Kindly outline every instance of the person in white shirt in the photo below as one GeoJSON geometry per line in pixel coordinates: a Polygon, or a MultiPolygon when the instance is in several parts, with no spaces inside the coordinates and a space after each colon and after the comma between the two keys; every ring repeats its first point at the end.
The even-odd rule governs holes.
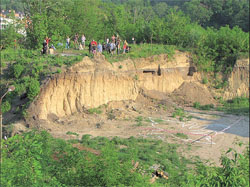
{"type": "Polygon", "coordinates": [[[81,38],[83,50],[85,48],[85,44],[86,38],[84,34],[83,34],[81,38]]]}

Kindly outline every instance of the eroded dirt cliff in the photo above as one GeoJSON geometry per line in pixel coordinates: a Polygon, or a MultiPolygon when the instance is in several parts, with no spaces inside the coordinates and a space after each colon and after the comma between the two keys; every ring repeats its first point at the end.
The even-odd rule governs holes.
{"type": "Polygon", "coordinates": [[[135,100],[141,89],[154,90],[166,93],[170,93],[181,85],[185,81],[194,81],[196,76],[188,76],[190,61],[188,54],[177,52],[171,60],[165,55],[155,56],[148,58],[133,60],[130,59],[119,63],[111,64],[105,60],[103,56],[97,56],[96,58],[92,59],[85,57],[82,61],[68,69],[68,70],[49,79],[42,86],[41,91],[37,99],[31,106],[29,110],[32,114],[34,118],[43,119],[47,119],[48,115],[52,114],[61,117],[72,114],[85,108],[94,108],[112,101],[135,100]]]}
{"type": "Polygon", "coordinates": [[[225,92],[223,96],[223,98],[227,99],[231,99],[238,96],[242,96],[249,97],[249,58],[247,59],[242,59],[237,61],[233,69],[233,70],[228,79],[228,83],[229,83],[228,87],[225,92]]]}
{"type": "MultiPolygon", "coordinates": [[[[94,108],[112,101],[135,100],[142,90],[154,90],[166,94],[182,93],[181,89],[193,82],[198,93],[193,90],[188,96],[182,95],[190,98],[190,102],[195,101],[194,97],[202,104],[210,104],[206,102],[213,102],[213,98],[211,94],[207,96],[210,100],[205,101],[206,96],[204,94],[209,92],[205,85],[200,85],[200,75],[192,70],[191,60],[189,54],[176,51],[174,57],[170,58],[166,55],[161,55],[145,58],[133,60],[129,59],[124,61],[111,64],[105,60],[104,56],[99,55],[92,59],[85,57],[82,61],[71,67],[62,73],[48,79],[42,86],[40,94],[37,98],[31,105],[28,111],[29,117],[35,120],[40,119],[46,120],[51,116],[55,116],[59,118],[70,115],[87,109],[94,108]],[[201,97],[196,97],[197,94],[201,97]],[[179,91],[175,91],[179,88],[179,91]]],[[[238,62],[229,80],[229,84],[228,91],[223,94],[227,98],[236,96],[247,95],[249,82],[249,68],[247,69],[246,65],[249,61],[247,62],[238,62]],[[242,75],[242,67],[244,72],[242,75]]]]}

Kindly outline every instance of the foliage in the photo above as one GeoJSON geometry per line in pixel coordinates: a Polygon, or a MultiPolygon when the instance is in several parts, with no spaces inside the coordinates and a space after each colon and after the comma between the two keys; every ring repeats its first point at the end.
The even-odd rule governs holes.
{"type": "Polygon", "coordinates": [[[167,54],[170,59],[172,58],[175,52],[175,48],[176,47],[167,45],[151,44],[143,44],[139,45],[131,45],[131,49],[129,53],[116,55],[112,55],[105,52],[102,54],[104,54],[106,59],[110,62],[113,63],[113,62],[122,61],[129,58],[133,59],[140,58],[144,58],[149,57],[154,55],[167,54]]]}
{"type": "Polygon", "coordinates": [[[21,74],[23,71],[25,67],[23,65],[19,64],[14,64],[13,67],[13,73],[15,77],[15,78],[19,78],[21,75],[21,74]]]}
{"type": "Polygon", "coordinates": [[[249,98],[245,97],[236,97],[231,100],[225,101],[222,100],[221,103],[223,106],[218,107],[215,109],[229,113],[241,115],[249,115],[249,98]]]}
{"type": "Polygon", "coordinates": [[[138,116],[137,118],[136,116],[135,122],[138,122],[134,125],[137,126],[143,126],[142,120],[143,122],[143,117],[142,116],[138,116]]]}
{"type": "Polygon", "coordinates": [[[50,134],[44,131],[31,131],[10,138],[2,141],[2,155],[1,176],[2,174],[1,186],[66,186],[149,186],[149,180],[153,171],[154,166],[158,165],[161,170],[168,172],[169,176],[169,180],[159,179],[153,185],[158,186],[248,186],[249,182],[248,178],[249,172],[249,151],[248,146],[244,154],[240,154],[231,149],[221,157],[221,161],[222,167],[208,166],[199,161],[193,162],[182,157],[177,151],[178,146],[174,144],[170,144],[162,141],[131,137],[127,139],[117,137],[113,137],[111,140],[105,137],[92,137],[89,135],[84,135],[79,143],[75,144],[78,148],[72,146],[72,144],[63,140],[53,138],[50,134]],[[134,168],[135,162],[139,163],[138,167],[134,168]],[[231,157],[230,153],[233,153],[231,157]]]}
{"type": "Polygon", "coordinates": [[[128,157],[124,158],[122,163],[120,162],[117,151],[114,151],[115,146],[111,143],[104,145],[100,155],[95,155],[86,151],[80,151],[76,148],[62,140],[53,138],[46,132],[32,131],[21,135],[17,135],[2,142],[4,148],[2,153],[3,159],[2,157],[3,162],[1,166],[1,173],[2,175],[1,186],[17,186],[21,185],[30,186],[86,186],[105,186],[122,185],[129,186],[143,184],[147,185],[148,181],[141,176],[138,172],[131,172],[132,167],[131,160],[133,157],[130,153],[128,157]]]}
{"type": "Polygon", "coordinates": [[[176,108],[174,112],[172,113],[172,117],[177,118],[175,117],[179,117],[179,119],[180,121],[189,120],[193,117],[192,116],[185,114],[187,113],[183,111],[185,110],[181,108],[176,108]]]}
{"type": "Polygon", "coordinates": [[[97,108],[92,108],[87,111],[91,114],[101,114],[102,112],[101,108],[99,107],[97,108]]]}
{"type": "Polygon", "coordinates": [[[186,134],[182,133],[178,133],[174,134],[178,137],[179,137],[183,139],[188,139],[188,136],[186,134]]]}
{"type": "Polygon", "coordinates": [[[1,112],[3,113],[8,112],[11,108],[11,103],[10,105],[9,101],[6,101],[2,103],[1,106],[1,112]]]}
{"type": "Polygon", "coordinates": [[[70,135],[80,136],[79,135],[79,134],[74,132],[69,131],[65,134],[70,135]]]}
{"type": "MultiPolygon", "coordinates": [[[[131,0],[122,2],[114,1],[89,0],[85,1],[76,0],[72,1],[68,0],[56,1],[22,0],[23,5],[23,9],[27,17],[27,26],[26,28],[27,36],[25,40],[18,40],[18,44],[26,44],[26,48],[41,49],[42,43],[46,36],[51,38],[51,43],[55,46],[59,43],[64,43],[67,36],[71,37],[71,45],[74,45],[74,37],[77,32],[80,35],[85,34],[88,43],[93,39],[103,42],[114,34],[119,36],[122,41],[126,40],[131,43],[134,36],[136,43],[152,43],[174,45],[180,48],[192,48],[194,62],[198,69],[207,72],[218,72],[229,73],[234,64],[239,56],[249,51],[249,36],[246,32],[250,30],[247,25],[249,22],[249,0],[243,0],[239,2],[235,0],[226,1],[218,0],[193,0],[189,2],[181,3],[149,1],[138,0],[138,1],[131,0]]],[[[105,55],[110,62],[119,61],[128,58],[132,58],[145,57],[164,53],[171,54],[173,50],[170,46],[144,46],[142,47],[132,46],[131,53],[117,56],[105,55]]],[[[6,30],[6,44],[11,43],[15,37],[8,33],[15,33],[12,28],[13,32],[6,30]]],[[[12,44],[7,45],[11,48],[12,44]]]]}
{"type": "Polygon", "coordinates": [[[18,33],[16,30],[18,26],[10,25],[8,25],[6,29],[1,30],[1,34],[0,49],[5,49],[10,48],[14,49],[16,46],[16,48],[20,46],[18,46],[23,40],[24,36],[18,33]]]}
{"type": "Polygon", "coordinates": [[[210,26],[214,26],[212,27],[218,28],[222,26],[229,25],[232,29],[232,27],[237,26],[241,27],[245,32],[249,32],[249,0],[244,0],[240,1],[234,0],[225,1],[221,0],[191,0],[193,1],[186,2],[182,8],[186,14],[190,16],[192,20],[197,22],[203,26],[205,27],[210,26]]]}
{"type": "Polygon", "coordinates": [[[227,68],[233,67],[235,63],[241,52],[246,53],[249,49],[249,34],[242,32],[241,28],[235,27],[231,30],[227,25],[226,27],[222,27],[218,30],[208,28],[205,33],[200,40],[201,40],[198,45],[194,50],[196,56],[194,56],[194,61],[200,70],[207,72],[215,71],[216,72],[225,72],[229,73],[227,68]]]}
{"type": "MultiPolygon", "coordinates": [[[[240,154],[238,153],[234,150],[230,148],[221,158],[221,163],[222,167],[211,167],[205,166],[202,164],[197,167],[197,168],[199,172],[197,176],[195,178],[197,179],[191,183],[195,186],[248,186],[249,184],[249,148],[247,147],[244,154],[240,154]],[[232,152],[232,156],[228,154],[232,152]]],[[[194,176],[190,176],[191,179],[194,176]]]]}
{"type": "Polygon", "coordinates": [[[195,102],[193,105],[194,108],[201,110],[209,110],[214,108],[214,105],[212,104],[200,105],[200,103],[199,102],[195,102]]]}
{"type": "Polygon", "coordinates": [[[164,104],[159,104],[158,106],[159,108],[165,110],[163,111],[167,111],[167,106],[164,104]]]}
{"type": "Polygon", "coordinates": [[[208,80],[205,76],[202,80],[202,84],[207,84],[208,82],[208,80]]]}

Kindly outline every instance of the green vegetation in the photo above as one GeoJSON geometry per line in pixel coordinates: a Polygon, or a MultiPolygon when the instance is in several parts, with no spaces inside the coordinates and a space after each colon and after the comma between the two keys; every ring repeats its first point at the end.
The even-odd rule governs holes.
{"type": "Polygon", "coordinates": [[[221,101],[222,106],[216,108],[217,110],[227,112],[225,113],[230,113],[240,115],[249,115],[249,98],[243,97],[237,97],[231,100],[225,101],[221,101]]]}
{"type": "Polygon", "coordinates": [[[224,100],[220,99],[221,106],[214,107],[214,105],[212,104],[204,105],[200,105],[200,103],[199,102],[195,102],[193,105],[194,108],[201,110],[210,110],[212,109],[225,112],[228,113],[240,115],[249,115],[249,98],[243,97],[236,97],[231,100],[223,101],[224,100]]]}
{"type": "Polygon", "coordinates": [[[97,108],[92,108],[87,111],[91,114],[101,114],[102,112],[101,108],[99,107],[97,108]]]}
{"type": "Polygon", "coordinates": [[[134,125],[137,126],[143,126],[145,124],[142,123],[143,119],[143,117],[142,116],[138,116],[137,118],[136,116],[135,122],[138,122],[134,125]]]}
{"type": "Polygon", "coordinates": [[[161,119],[157,118],[158,119],[154,119],[153,118],[154,122],[159,123],[165,122],[161,119]]]}
{"type": "Polygon", "coordinates": [[[149,180],[153,171],[153,166],[158,165],[161,170],[168,172],[169,176],[168,180],[158,178],[154,184],[156,186],[249,186],[249,150],[247,146],[244,154],[240,154],[231,149],[221,157],[221,161],[222,167],[213,167],[204,165],[198,160],[192,161],[181,156],[177,151],[178,145],[174,144],[170,144],[162,141],[131,137],[127,139],[116,137],[110,139],[103,137],[95,137],[93,138],[89,135],[84,135],[81,140],[69,141],[67,142],[63,140],[54,138],[46,132],[31,131],[10,138],[2,141],[2,147],[1,182],[0,186],[94,186],[149,186],[149,180]],[[139,163],[138,167],[134,168],[135,162],[139,163]],[[72,146],[73,142],[78,148],[72,146]],[[228,155],[233,153],[233,157],[228,155]]]}
{"type": "Polygon", "coordinates": [[[206,78],[205,76],[202,80],[202,84],[207,84],[208,82],[207,76],[206,78]]]}
{"type": "MultiPolygon", "coordinates": [[[[144,43],[146,44],[134,45],[133,44],[131,50],[129,53],[116,55],[117,54],[113,55],[107,53],[103,53],[108,61],[112,63],[115,62],[122,61],[126,59],[131,58],[129,59],[144,58],[149,57],[154,55],[167,54],[170,59],[172,58],[175,52],[175,48],[174,46],[166,45],[152,44],[148,44],[144,43]]],[[[122,67],[120,68],[119,66],[120,70],[122,67]]]]}
{"type": "MultiPolygon", "coordinates": [[[[82,56],[94,56],[88,53],[87,49],[80,51],[72,50],[74,47],[73,41],[76,33],[80,36],[84,33],[87,39],[86,43],[86,47],[92,39],[103,42],[114,34],[119,36],[122,41],[127,40],[131,49],[129,53],[117,55],[104,54],[110,63],[130,58],[132,59],[160,54],[167,54],[169,58],[172,58],[176,48],[177,49],[191,52],[192,59],[199,71],[209,72],[215,76],[222,72],[225,76],[231,71],[237,59],[243,56],[248,57],[249,47],[249,29],[247,26],[249,22],[249,5],[248,0],[236,1],[230,1],[198,0],[182,3],[168,1],[164,2],[137,0],[120,1],[116,0],[109,1],[93,0],[80,1],[76,0],[46,1],[34,0],[30,1],[26,0],[4,0],[0,6],[4,9],[10,8],[23,11],[28,17],[31,24],[25,27],[25,22],[21,22],[17,20],[17,24],[9,24],[6,28],[1,31],[1,66],[7,68],[3,73],[1,86],[1,90],[6,90],[6,85],[14,84],[17,88],[15,92],[7,95],[9,96],[4,99],[11,104],[10,97],[19,96],[26,94],[30,102],[38,95],[40,84],[45,78],[52,74],[62,72],[61,67],[66,66],[70,66],[76,62],[81,60],[82,56]],[[65,47],[65,40],[68,35],[71,39],[70,50],[67,50],[68,53],[81,54],[78,56],[61,57],[57,55],[47,56],[41,56],[40,51],[42,47],[42,43],[47,35],[52,39],[50,43],[56,47],[58,52],[63,52],[65,47]],[[21,35],[17,31],[25,28],[26,36],[21,35]],[[134,36],[136,45],[131,43],[134,36]],[[234,7],[232,10],[230,6],[234,7]]],[[[223,88],[228,84],[224,77],[215,81],[214,87],[219,88],[223,88]]],[[[19,111],[24,111],[28,104],[24,104],[19,111]]],[[[211,80],[204,79],[203,82],[205,84],[211,80]]],[[[139,80],[136,74],[133,80],[139,80]]],[[[8,16],[14,18],[14,14],[8,16]]],[[[122,69],[122,65],[118,67],[122,69]]]]}
{"type": "Polygon", "coordinates": [[[79,134],[74,132],[69,131],[65,134],[70,135],[80,136],[79,135],[79,134]]]}
{"type": "Polygon", "coordinates": [[[107,114],[108,120],[112,120],[116,119],[116,116],[114,114],[112,108],[110,111],[109,110],[107,114]]]}
{"type": "Polygon", "coordinates": [[[201,110],[210,110],[214,108],[214,105],[212,104],[202,105],[201,106],[199,102],[195,102],[193,105],[194,108],[201,110]]]}
{"type": "MultiPolygon", "coordinates": [[[[124,60],[128,58],[132,59],[162,54],[167,54],[168,58],[172,58],[176,49],[190,52],[194,63],[198,70],[213,75],[215,80],[202,79],[203,84],[211,83],[217,89],[224,88],[228,83],[225,78],[231,71],[237,59],[249,56],[249,0],[236,1],[208,0],[177,1],[167,0],[165,2],[137,0],[118,1],[86,0],[82,1],[78,0],[43,1],[39,0],[1,0],[1,9],[13,9],[23,11],[28,17],[29,25],[19,21],[15,24],[9,24],[6,29],[1,30],[1,41],[0,45],[2,73],[1,71],[0,95],[4,93],[11,84],[15,85],[15,91],[8,93],[4,99],[1,108],[3,113],[9,111],[13,103],[18,99],[23,100],[22,104],[16,108],[16,113],[27,115],[26,109],[39,93],[41,82],[53,74],[61,73],[63,67],[67,67],[79,61],[85,56],[94,57],[86,51],[72,50],[74,44],[71,42],[70,49],[66,51],[77,56],[44,55],[40,54],[42,43],[46,36],[51,37],[51,42],[57,49],[59,53],[65,50],[65,40],[68,35],[73,42],[75,33],[80,35],[84,33],[87,39],[86,45],[93,39],[102,42],[114,35],[119,34],[122,41],[127,40],[131,49],[129,53],[112,56],[104,52],[107,60],[111,63],[124,60]],[[17,31],[21,29],[26,29],[26,36],[21,35],[17,31]],[[225,76],[220,79],[216,77],[220,72],[225,76]],[[136,45],[131,43],[134,36],[136,45]]],[[[133,137],[126,139],[116,137],[112,139],[101,137],[93,138],[89,135],[83,135],[81,141],[76,140],[66,141],[53,138],[46,132],[31,131],[2,141],[1,186],[149,186],[149,179],[152,173],[154,164],[159,164],[161,169],[169,173],[169,180],[159,179],[155,182],[155,186],[249,186],[249,151],[248,146],[244,154],[240,154],[230,149],[221,159],[221,167],[214,167],[206,166],[200,162],[186,159],[177,153],[177,145],[155,140],[138,139],[133,137]],[[71,143],[75,143],[100,151],[96,154],[92,152],[75,148],[71,143]],[[133,163],[139,161],[139,167],[134,169],[133,163]]],[[[222,106],[214,109],[236,114],[249,114],[249,98],[240,97],[227,101],[221,101],[222,106]]],[[[192,119],[181,109],[177,107],[173,113],[173,117],[178,117],[180,121],[192,119]]],[[[200,103],[194,103],[195,108],[207,110],[213,109],[213,105],[200,105],[200,103]]],[[[102,114],[101,108],[94,108],[87,111],[92,114],[102,114]]],[[[143,126],[143,117],[139,116],[135,120],[137,126],[143,126]]],[[[108,119],[116,119],[112,110],[108,115],[108,119]]],[[[183,138],[188,138],[182,133],[177,133],[176,136],[183,138]]],[[[78,134],[70,131],[65,134],[79,136],[78,134]]],[[[134,75],[134,80],[138,80],[138,75],[134,75]]],[[[153,120],[160,123],[160,118],[153,120]]],[[[159,108],[167,109],[164,105],[159,108]]],[[[122,69],[122,64],[118,67],[122,69]]]]}
{"type": "Polygon", "coordinates": [[[167,106],[164,104],[159,104],[158,106],[159,108],[165,110],[163,111],[167,111],[167,106]]]}
{"type": "Polygon", "coordinates": [[[178,133],[174,134],[178,137],[179,137],[183,139],[188,139],[188,136],[186,134],[182,133],[178,133]]]}
{"type": "Polygon", "coordinates": [[[179,120],[182,121],[187,120],[191,120],[192,118],[192,116],[190,115],[186,115],[188,114],[184,112],[184,109],[180,108],[176,108],[174,112],[172,113],[172,117],[177,118],[175,117],[179,117],[179,120]]]}
{"type": "MultiPolygon", "coordinates": [[[[84,33],[87,38],[86,45],[93,39],[103,42],[114,34],[119,34],[122,41],[127,40],[131,45],[133,36],[137,44],[142,43],[153,43],[140,46],[132,45],[131,53],[127,55],[131,58],[144,57],[163,53],[172,55],[173,47],[179,49],[193,52],[193,61],[197,65],[199,70],[207,72],[226,72],[230,71],[237,58],[248,53],[249,49],[249,9],[249,0],[236,1],[194,0],[187,2],[171,2],[167,0],[164,2],[137,0],[119,1],[118,0],[106,1],[96,0],[92,1],[88,0],[84,1],[75,0],[47,1],[33,0],[32,2],[27,0],[15,0],[15,4],[10,0],[4,0],[2,7],[23,10],[32,23],[28,27],[24,27],[24,23],[17,24],[26,29],[27,37],[22,36],[16,32],[15,25],[11,25],[2,32],[1,40],[3,49],[13,48],[13,41],[16,40],[19,48],[41,49],[42,43],[46,36],[51,38],[51,44],[59,48],[65,48],[58,46],[59,43],[65,45],[65,40],[68,35],[73,42],[75,33],[80,35],[84,33]],[[154,44],[165,44],[159,46],[154,44]]],[[[119,61],[127,57],[122,54],[116,57],[105,54],[110,62],[119,61]]],[[[72,42],[70,48],[74,47],[72,42]]]]}

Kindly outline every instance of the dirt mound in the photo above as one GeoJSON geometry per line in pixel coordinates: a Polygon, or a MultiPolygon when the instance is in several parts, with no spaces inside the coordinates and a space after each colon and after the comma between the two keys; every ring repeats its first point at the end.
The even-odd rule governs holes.
{"type": "Polygon", "coordinates": [[[171,94],[172,97],[177,103],[187,105],[193,105],[194,102],[199,102],[201,105],[212,104],[216,105],[216,101],[215,100],[207,88],[207,87],[201,84],[192,82],[184,82],[182,85],[171,94]]]}

